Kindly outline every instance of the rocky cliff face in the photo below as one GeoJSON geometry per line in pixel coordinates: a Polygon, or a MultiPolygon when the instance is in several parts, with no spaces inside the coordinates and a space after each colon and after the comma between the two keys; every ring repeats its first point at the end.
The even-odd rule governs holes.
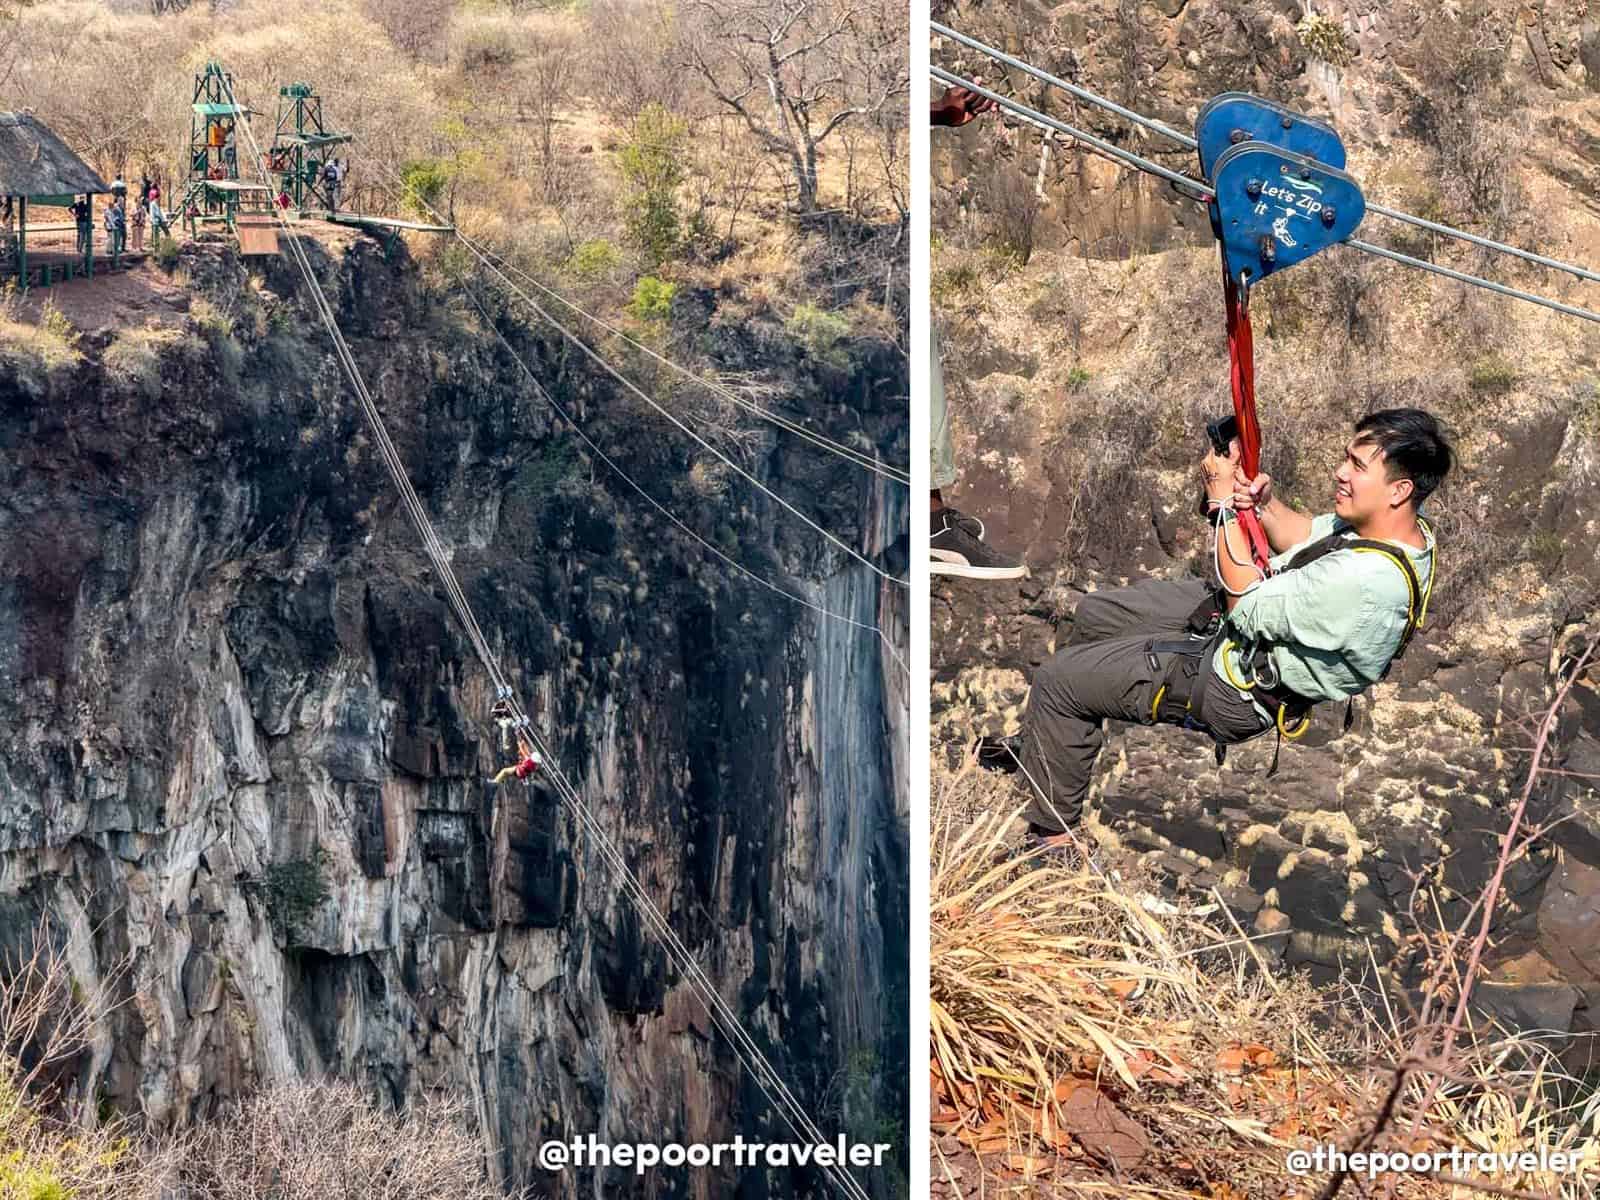
{"type": "MultiPolygon", "coordinates": [[[[1325,978],[1376,959],[1412,978],[1418,931],[1439,921],[1413,909],[1414,884],[1436,889],[1445,923],[1454,929],[1489,876],[1528,763],[1529,732],[1579,648],[1600,630],[1600,430],[1595,385],[1600,345],[1592,326],[1335,249],[1261,284],[1253,300],[1265,463],[1285,497],[1313,512],[1328,508],[1331,467],[1356,416],[1390,404],[1423,404],[1455,428],[1462,469],[1431,506],[1442,536],[1439,585],[1428,627],[1390,678],[1360,703],[1348,734],[1330,705],[1304,742],[1285,745],[1278,775],[1266,779],[1272,744],[1236,748],[1219,771],[1206,740],[1171,729],[1116,728],[1101,763],[1094,828],[1108,852],[1145,854],[1180,888],[1218,891],[1279,960],[1325,978]]],[[[1210,574],[1209,544],[1194,510],[1203,421],[1229,408],[1217,257],[1203,210],[1098,157],[976,124],[937,142],[934,287],[949,328],[947,361],[963,476],[953,499],[987,519],[992,539],[1025,552],[1034,575],[1014,592],[955,582],[934,589],[935,732],[950,746],[978,729],[1014,725],[1029,671],[1063,640],[1082,592],[1154,575],[1210,574]]],[[[1250,90],[1335,122],[1369,198],[1593,265],[1600,256],[1590,173],[1577,168],[1596,118],[1595,27],[1570,5],[1486,6],[1488,24],[1414,5],[1316,4],[1344,33],[1338,66],[1311,51],[1297,2],[1183,1],[954,9],[949,23],[1183,129],[1217,91],[1250,90]],[[1475,159],[1486,131],[1521,131],[1517,150],[1475,159]],[[1465,123],[1441,127],[1441,106],[1465,123]]],[[[1512,1025],[1580,1031],[1600,1028],[1600,966],[1589,949],[1600,926],[1600,709],[1592,673],[1575,690],[1557,728],[1555,766],[1537,791],[1531,817],[1549,830],[1512,868],[1483,1001],[1512,1025]]],[[[1361,235],[1593,308],[1593,288],[1413,240],[1405,228],[1369,220],[1361,235]]],[[[1195,170],[1192,153],[1171,150],[1012,71],[1000,87],[1181,170],[1195,170]]],[[[1002,79],[975,54],[945,50],[969,70],[1002,79]]]]}
{"type": "MultiPolygon", "coordinates": [[[[684,1140],[781,1133],[781,1127],[570,813],[542,790],[482,784],[502,760],[487,715],[493,692],[433,578],[288,260],[249,269],[221,245],[186,246],[176,288],[155,273],[123,282],[118,320],[87,326],[75,363],[0,380],[0,942],[13,946],[41,918],[68,940],[86,985],[125,961],[124,1004],[107,1021],[81,1084],[160,1126],[185,1126],[251,1085],[293,1074],[357,1078],[390,1103],[443,1087],[472,1097],[500,1180],[561,1194],[726,1195],[731,1181],[711,1170],[577,1180],[536,1175],[531,1155],[546,1136],[684,1140]]],[[[491,337],[403,254],[390,263],[375,243],[330,232],[311,248],[325,286],[478,618],[567,773],[710,978],[822,1124],[864,1135],[904,1105],[907,865],[904,754],[906,695],[880,645],[734,576],[585,456],[491,337]]],[[[737,481],[703,468],[691,488],[684,439],[566,354],[560,342],[505,318],[502,328],[578,422],[650,492],[758,573],[884,630],[904,653],[905,607],[737,481]]],[[[846,374],[805,362],[773,326],[719,323],[716,295],[702,295],[706,333],[722,366],[781,373],[795,413],[905,456],[904,361],[891,347],[867,346],[846,374]]],[[[765,440],[751,467],[863,553],[904,570],[905,495],[870,488],[859,474],[765,440]]],[[[754,1181],[758,1194],[815,1194],[820,1179],[795,1171],[754,1181]]]]}

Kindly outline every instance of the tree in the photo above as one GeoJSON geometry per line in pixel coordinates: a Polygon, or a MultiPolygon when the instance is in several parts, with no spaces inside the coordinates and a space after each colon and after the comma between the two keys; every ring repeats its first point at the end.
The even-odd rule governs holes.
{"type": "Polygon", "coordinates": [[[530,50],[520,78],[519,107],[531,118],[534,137],[533,148],[540,170],[542,191],[547,202],[554,201],[559,190],[555,135],[560,110],[572,101],[573,82],[581,62],[570,40],[561,36],[534,35],[530,38],[530,50]]]}
{"type": "Polygon", "coordinates": [[[769,153],[786,161],[796,183],[798,212],[811,213],[818,209],[817,150],[847,122],[874,115],[909,92],[906,11],[891,0],[692,0],[686,15],[684,65],[703,77],[718,102],[739,116],[769,153]]]}
{"type": "Polygon", "coordinates": [[[32,5],[37,0],[0,0],[0,86],[8,83],[15,60],[15,53],[21,42],[20,24],[18,18],[21,10],[32,5]]]}
{"type": "Polygon", "coordinates": [[[686,123],[658,105],[649,105],[640,112],[632,139],[618,151],[618,165],[631,190],[627,202],[627,224],[630,237],[641,250],[649,267],[656,267],[675,252],[681,237],[681,223],[676,192],[683,180],[682,145],[686,132],[686,123]]]}

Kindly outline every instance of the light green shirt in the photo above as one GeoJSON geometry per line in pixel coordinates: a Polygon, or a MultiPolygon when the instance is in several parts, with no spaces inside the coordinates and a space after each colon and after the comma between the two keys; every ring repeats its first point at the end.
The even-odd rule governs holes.
{"type": "MultiPolygon", "coordinates": [[[[1339,549],[1302,568],[1274,575],[1248,588],[1228,617],[1229,639],[1246,647],[1261,639],[1272,644],[1271,660],[1284,686],[1309,699],[1338,700],[1357,694],[1378,680],[1401,643],[1410,602],[1407,581],[1394,562],[1382,554],[1339,549]]],[[[1353,528],[1330,512],[1314,517],[1309,538],[1270,560],[1273,569],[1280,569],[1306,545],[1337,532],[1356,537],[1353,528]]],[[[1436,550],[1431,530],[1424,526],[1425,549],[1392,543],[1405,551],[1416,573],[1422,594],[1427,595],[1436,550]]],[[[1222,680],[1247,678],[1239,662],[1240,649],[1223,644],[1216,653],[1214,667],[1222,680]]]]}

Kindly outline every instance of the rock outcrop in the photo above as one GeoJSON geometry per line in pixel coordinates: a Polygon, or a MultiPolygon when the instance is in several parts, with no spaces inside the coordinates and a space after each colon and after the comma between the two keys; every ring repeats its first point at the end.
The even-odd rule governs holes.
{"type": "MultiPolygon", "coordinates": [[[[1178,888],[1218,894],[1278,961],[1326,977],[1376,961],[1414,979],[1421,930],[1457,926],[1493,871],[1507,817],[1528,772],[1530,732],[1580,648],[1600,632],[1600,436],[1593,379],[1600,353],[1592,326],[1336,250],[1260,284],[1253,299],[1264,451],[1281,496],[1313,512],[1327,508],[1327,477],[1355,417],[1396,403],[1424,404],[1454,427],[1462,466],[1434,507],[1442,544],[1439,590],[1427,627],[1389,679],[1356,704],[1354,727],[1341,731],[1342,707],[1326,706],[1304,742],[1286,743],[1274,778],[1271,742],[1235,748],[1219,770],[1205,738],[1167,728],[1114,727],[1093,792],[1093,827],[1109,851],[1147,855],[1178,888]],[[1418,886],[1440,897],[1440,911],[1414,911],[1418,886]]],[[[946,369],[963,475],[952,498],[986,519],[992,540],[1025,553],[1034,575],[1017,589],[939,580],[933,595],[934,728],[948,751],[979,729],[1015,728],[1030,671],[1065,638],[1078,596],[1152,575],[1210,574],[1209,545],[1194,506],[1203,421],[1228,409],[1220,280],[1204,210],[1102,158],[978,122],[938,143],[935,192],[970,207],[962,221],[934,216],[945,237],[933,275],[948,327],[946,369]]],[[[1335,123],[1368,196],[1594,265],[1600,237],[1582,161],[1595,117],[1590,29],[1573,5],[1528,5],[1451,43],[1470,16],[1356,1],[1315,6],[1341,32],[1319,43],[1302,27],[1303,7],[1269,0],[1193,0],[1175,4],[1075,3],[1048,10],[958,8],[950,24],[1185,130],[1217,91],[1250,89],[1335,123]],[[1528,129],[1518,155],[1495,154],[1492,178],[1464,158],[1488,129],[1528,129]]],[[[1599,708],[1592,670],[1565,705],[1529,816],[1548,830],[1510,869],[1481,1003],[1512,1026],[1582,1032],[1600,1028],[1600,979],[1589,946],[1600,918],[1599,708]]],[[[1193,157],[1127,126],[1010,71],[1001,88],[1178,169],[1195,170],[1193,157]]],[[[1464,264],[1591,307],[1593,297],[1551,273],[1517,273],[1498,260],[1464,264]]],[[[1408,230],[1375,222],[1362,236],[1400,245],[1408,230]]],[[[1441,239],[1401,248],[1457,263],[1441,239]]],[[[961,50],[969,74],[1002,72],[961,50]]]]}
{"type": "MultiPolygon", "coordinates": [[[[538,1175],[532,1154],[545,1137],[691,1141],[784,1131],[574,816],[543,790],[484,785],[502,758],[487,717],[493,690],[445,601],[288,260],[248,269],[227,248],[202,242],[184,247],[176,292],[152,271],[135,318],[84,330],[70,369],[0,379],[0,943],[15,945],[41,919],[68,940],[85,986],[124,965],[119,997],[80,1084],[161,1127],[183,1127],[263,1080],[324,1073],[360,1081],[388,1104],[438,1088],[471,1097],[503,1183],[612,1195],[727,1195],[726,1172],[621,1171],[594,1182],[538,1175]]],[[[904,599],[705,459],[691,486],[687,442],[549,337],[505,315],[500,325],[563,406],[644,488],[752,570],[870,628],[841,627],[732,573],[583,453],[486,330],[403,254],[332,232],[308,247],[409,471],[486,633],[571,780],[725,1000],[822,1123],[862,1136],[904,1109],[907,896],[905,688],[870,625],[905,653],[904,599]],[[853,1070],[857,1111],[824,1110],[853,1070]]],[[[716,295],[703,295],[705,337],[724,367],[782,377],[796,414],[905,458],[904,359],[868,342],[848,372],[807,363],[773,325],[719,322],[716,295]]],[[[870,558],[904,572],[905,498],[805,449],[762,439],[748,465],[870,558]]],[[[761,1194],[817,1194],[820,1176],[774,1172],[761,1194]]]]}

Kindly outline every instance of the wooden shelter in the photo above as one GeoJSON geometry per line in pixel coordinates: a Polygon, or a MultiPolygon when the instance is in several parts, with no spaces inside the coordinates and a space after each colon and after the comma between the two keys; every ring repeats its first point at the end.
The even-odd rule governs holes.
{"type": "Polygon", "coordinates": [[[77,197],[108,193],[109,186],[45,124],[27,112],[0,112],[0,275],[13,275],[25,290],[34,280],[47,286],[58,276],[93,275],[92,237],[82,255],[45,256],[30,269],[27,250],[27,216],[29,205],[70,207],[77,197]]]}

